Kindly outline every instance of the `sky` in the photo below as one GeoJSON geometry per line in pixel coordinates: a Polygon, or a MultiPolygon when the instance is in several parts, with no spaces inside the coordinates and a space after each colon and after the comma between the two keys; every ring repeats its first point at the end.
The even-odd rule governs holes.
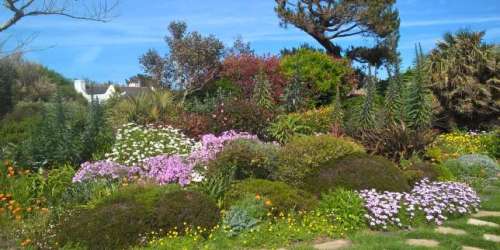
{"type": "MultiPolygon", "coordinates": [[[[101,82],[110,81],[122,83],[128,78],[142,71],[137,59],[151,47],[166,54],[167,48],[163,38],[167,33],[167,26],[171,21],[178,20],[185,21],[188,25],[188,29],[198,31],[205,35],[214,34],[229,47],[238,36],[251,43],[252,48],[259,54],[277,54],[281,49],[294,47],[306,42],[316,46],[320,46],[305,33],[291,26],[286,29],[279,26],[279,21],[273,9],[276,2],[269,0],[121,0],[114,19],[106,23],[82,21],[59,17],[30,17],[22,20],[6,32],[0,33],[0,41],[8,39],[7,47],[17,42],[32,38],[28,48],[27,59],[40,63],[72,79],[90,79],[101,82]]],[[[401,25],[400,29],[401,37],[399,47],[403,60],[403,68],[413,63],[415,43],[420,43],[425,51],[430,51],[445,32],[453,32],[463,28],[486,31],[485,40],[490,43],[500,43],[500,0],[398,0],[396,6],[400,13],[401,25]]],[[[361,37],[352,37],[338,41],[342,46],[358,45],[370,43],[372,39],[361,37]]],[[[0,23],[6,18],[6,11],[0,7],[0,23]]]]}

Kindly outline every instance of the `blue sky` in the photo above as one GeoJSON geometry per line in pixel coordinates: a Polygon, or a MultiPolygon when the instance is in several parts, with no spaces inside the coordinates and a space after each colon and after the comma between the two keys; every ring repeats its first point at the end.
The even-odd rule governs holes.
{"type": "MultiPolygon", "coordinates": [[[[273,0],[139,0],[122,0],[116,18],[107,23],[84,22],[58,17],[35,17],[24,19],[7,32],[0,35],[0,40],[10,37],[11,43],[32,36],[36,36],[29,46],[31,51],[26,57],[60,72],[70,78],[88,78],[99,81],[123,82],[127,78],[141,71],[138,61],[139,56],[152,47],[163,53],[167,51],[163,38],[167,32],[166,28],[169,22],[175,20],[187,21],[189,30],[197,30],[204,34],[214,34],[229,46],[239,34],[260,54],[277,53],[283,48],[296,46],[305,42],[317,45],[312,39],[299,30],[292,27],[284,29],[279,26],[279,21],[273,10],[274,4],[273,0]]],[[[500,0],[398,0],[397,5],[401,19],[401,39],[399,49],[403,57],[403,65],[408,66],[413,60],[414,43],[420,42],[426,52],[431,49],[444,32],[467,28],[487,31],[486,40],[491,43],[500,43],[500,0]]],[[[339,41],[344,45],[369,43],[370,39],[355,37],[339,41]]],[[[0,22],[6,13],[0,11],[0,22]]]]}

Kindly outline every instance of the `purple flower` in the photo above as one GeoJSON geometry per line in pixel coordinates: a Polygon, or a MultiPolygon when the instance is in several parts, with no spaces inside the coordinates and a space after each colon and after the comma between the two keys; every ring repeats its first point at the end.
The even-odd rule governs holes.
{"type": "Polygon", "coordinates": [[[423,213],[428,222],[432,222],[441,225],[448,215],[461,215],[473,212],[477,210],[480,204],[480,200],[476,192],[465,184],[453,182],[430,182],[425,178],[413,188],[410,193],[386,192],[380,193],[375,190],[363,190],[358,193],[365,202],[365,207],[368,212],[366,217],[370,226],[374,228],[381,228],[385,229],[387,225],[391,224],[399,227],[403,226],[398,216],[405,212],[408,218],[413,219],[417,210],[423,213]]]}

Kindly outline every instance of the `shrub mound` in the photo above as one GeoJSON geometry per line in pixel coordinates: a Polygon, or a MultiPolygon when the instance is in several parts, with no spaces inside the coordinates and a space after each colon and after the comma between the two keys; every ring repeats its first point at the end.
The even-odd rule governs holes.
{"type": "Polygon", "coordinates": [[[449,181],[454,180],[454,177],[450,170],[444,166],[440,164],[436,165],[431,163],[425,162],[417,162],[410,165],[404,172],[409,184],[413,186],[415,184],[423,179],[427,179],[431,181],[449,181]]]}
{"type": "Polygon", "coordinates": [[[353,154],[338,160],[325,163],[314,173],[309,176],[305,179],[305,189],[316,194],[320,194],[339,187],[355,190],[370,189],[375,189],[381,191],[393,191],[397,192],[408,191],[410,188],[402,171],[392,162],[380,156],[373,156],[366,154],[353,154]]]}
{"type": "Polygon", "coordinates": [[[269,178],[276,168],[278,151],[278,147],[273,144],[263,143],[257,140],[236,140],[225,146],[222,152],[218,153],[216,159],[212,161],[208,164],[208,172],[210,176],[229,169],[234,170],[234,179],[239,180],[250,178],[258,178],[265,179],[269,178]]]}
{"type": "Polygon", "coordinates": [[[465,168],[478,168],[480,172],[489,178],[493,177],[497,176],[496,175],[500,170],[498,163],[496,161],[485,155],[477,154],[466,154],[468,155],[463,155],[457,159],[458,163],[464,167],[465,168]]]}
{"type": "Polygon", "coordinates": [[[59,224],[57,230],[57,241],[62,246],[76,242],[90,249],[123,249],[138,244],[141,238],[152,232],[165,233],[175,229],[181,230],[186,226],[197,226],[210,227],[216,225],[219,219],[219,212],[215,204],[207,197],[199,193],[181,190],[176,186],[143,186],[135,185],[123,189],[90,207],[77,210],[65,215],[63,220],[59,224]]]}
{"type": "Polygon", "coordinates": [[[263,197],[269,201],[266,205],[273,208],[276,212],[284,212],[292,210],[299,211],[309,210],[314,207],[317,201],[313,195],[305,191],[293,187],[287,184],[282,182],[257,179],[247,179],[233,185],[229,191],[225,195],[225,205],[230,206],[243,199],[250,194],[263,197]]]}
{"type": "Polygon", "coordinates": [[[171,192],[167,195],[163,196],[156,202],[154,216],[156,228],[162,229],[165,233],[176,228],[177,232],[181,233],[185,230],[186,226],[199,227],[207,229],[211,229],[219,223],[220,215],[219,210],[215,203],[207,196],[199,192],[179,190],[171,192]]]}
{"type": "Polygon", "coordinates": [[[304,178],[326,163],[354,153],[360,153],[365,151],[362,146],[347,138],[337,138],[330,135],[321,135],[319,136],[304,136],[292,138],[290,142],[284,145],[279,155],[279,164],[277,174],[277,178],[285,182],[295,186],[302,186],[304,178]]]}

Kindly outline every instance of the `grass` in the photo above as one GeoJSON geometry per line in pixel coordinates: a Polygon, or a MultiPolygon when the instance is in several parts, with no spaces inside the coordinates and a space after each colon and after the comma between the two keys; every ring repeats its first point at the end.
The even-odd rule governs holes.
{"type": "MultiPolygon", "coordinates": [[[[406,239],[431,239],[439,241],[439,247],[433,249],[442,250],[447,250],[462,249],[462,246],[468,246],[494,250],[495,249],[500,249],[500,243],[496,243],[482,239],[484,233],[500,235],[500,228],[484,227],[469,225],[467,223],[468,218],[459,218],[446,221],[443,226],[457,229],[461,229],[467,232],[467,235],[462,235],[458,236],[452,235],[444,235],[435,232],[435,226],[423,226],[415,228],[410,231],[386,232],[382,232],[364,231],[354,234],[349,237],[353,242],[353,246],[351,249],[359,250],[370,249],[429,249],[424,247],[412,247],[405,244],[406,239]]],[[[481,194],[482,199],[481,210],[500,211],[500,180],[496,180],[487,188],[481,194]]],[[[500,224],[500,217],[483,217],[479,219],[500,224]]]]}

